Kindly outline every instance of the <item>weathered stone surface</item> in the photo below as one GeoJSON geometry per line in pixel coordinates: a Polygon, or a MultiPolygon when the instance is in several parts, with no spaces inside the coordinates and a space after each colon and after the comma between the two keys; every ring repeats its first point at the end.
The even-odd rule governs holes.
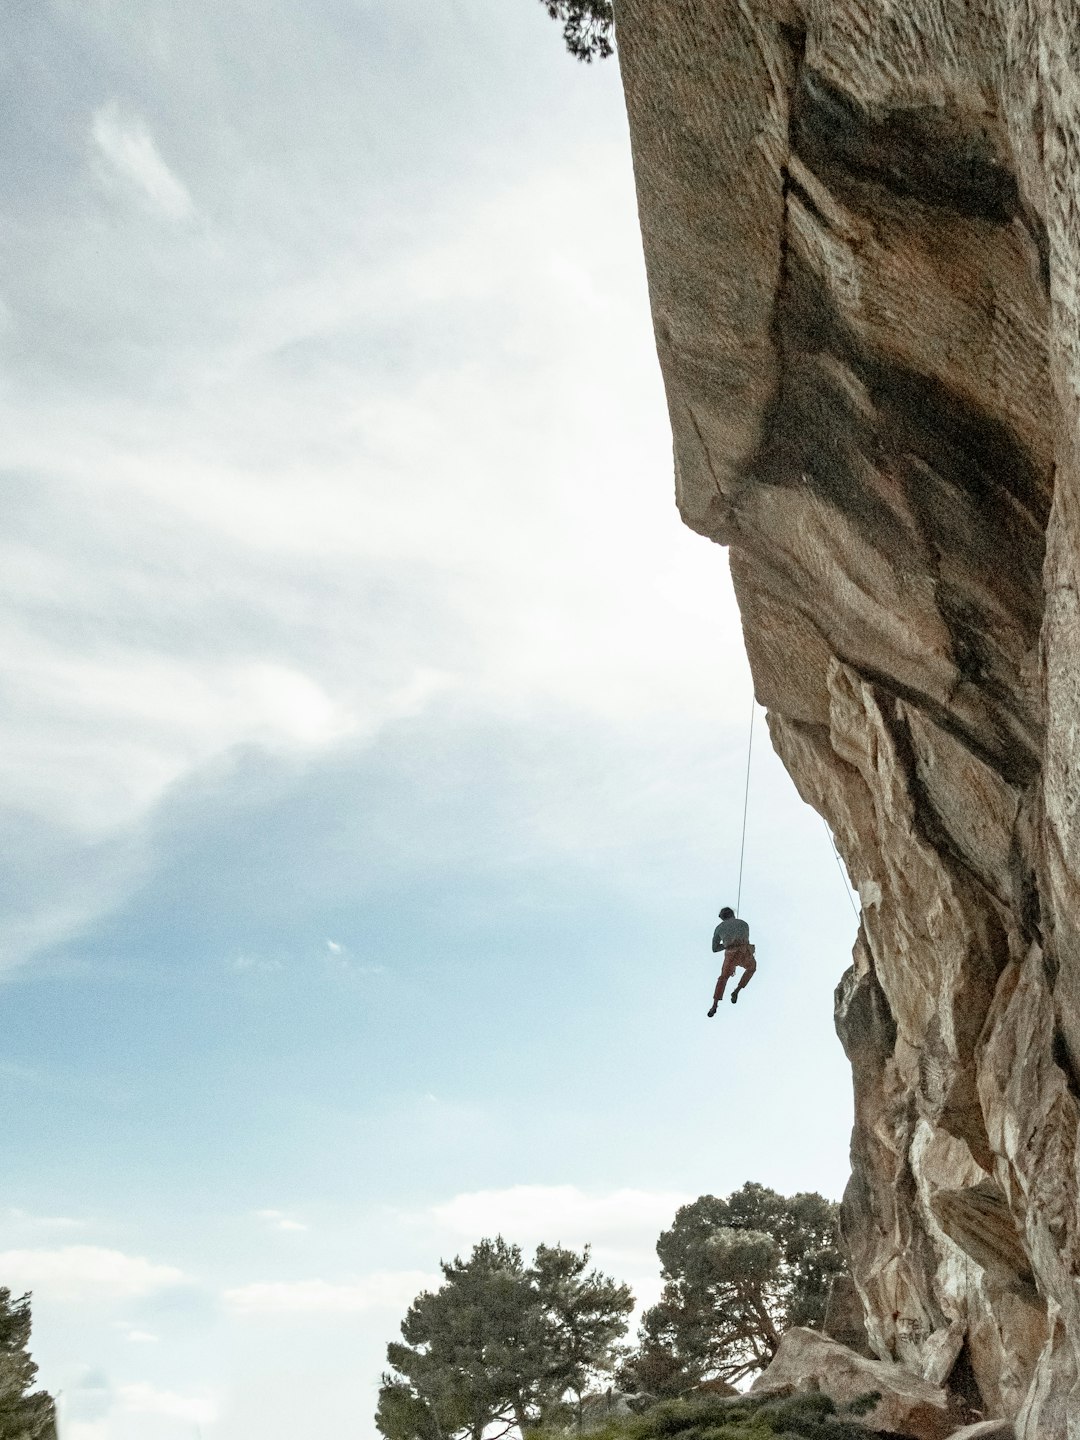
{"type": "Polygon", "coordinates": [[[852,1279],[847,1275],[838,1275],[833,1280],[830,1287],[822,1329],[824,1334],[860,1354],[869,1354],[867,1337],[861,1297],[852,1279]]]}
{"type": "Polygon", "coordinates": [[[941,1380],[969,1409],[1014,1420],[1020,1440],[1061,1440],[1080,1433],[1080,182],[1080,0],[615,0],[654,325],[675,440],[677,500],[688,525],[727,545],[758,697],[768,707],[771,738],[804,798],[825,816],[864,903],[852,966],[837,988],[837,1024],[855,1075],[855,1123],[843,1225],[874,1353],[941,1380]]]}
{"type": "Polygon", "coordinates": [[[1015,1440],[1015,1428],[1011,1421],[990,1419],[962,1427],[950,1436],[950,1440],[1015,1440]]]}
{"type": "Polygon", "coordinates": [[[984,1180],[974,1185],[957,1189],[939,1189],[931,1197],[930,1210],[944,1232],[989,1275],[998,1278],[1009,1288],[1034,1297],[1034,1281],[1028,1257],[1004,1194],[993,1181],[984,1180]]]}
{"type": "Polygon", "coordinates": [[[771,1364],[752,1386],[752,1394],[766,1394],[788,1390],[819,1389],[841,1408],[874,1392],[880,1396],[874,1408],[859,1416],[859,1423],[867,1428],[922,1440],[945,1440],[956,1428],[945,1391],[909,1371],[903,1365],[865,1358],[815,1331],[796,1327],[786,1332],[771,1364]]]}
{"type": "Polygon", "coordinates": [[[916,1357],[918,1373],[932,1384],[939,1386],[946,1385],[954,1374],[964,1348],[966,1337],[966,1328],[961,1321],[954,1321],[949,1325],[934,1332],[922,1342],[916,1357]]]}

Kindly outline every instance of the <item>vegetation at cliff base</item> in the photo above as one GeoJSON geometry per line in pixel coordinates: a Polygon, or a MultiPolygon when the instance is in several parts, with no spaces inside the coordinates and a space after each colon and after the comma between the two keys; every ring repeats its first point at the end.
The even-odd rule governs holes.
{"type": "Polygon", "coordinates": [[[871,1410],[879,1397],[871,1393],[841,1409],[825,1394],[813,1392],[781,1397],[742,1396],[735,1399],[700,1399],[664,1402],[639,1416],[621,1416],[599,1428],[589,1430],[589,1440],[763,1440],[774,1436],[794,1440],[872,1440],[881,1438],[858,1423],[858,1417],[871,1410]]]}
{"type": "Polygon", "coordinates": [[[737,1382],[763,1369],[772,1359],[784,1331],[794,1325],[822,1327],[831,1283],[846,1267],[839,1249],[838,1206],[813,1192],[787,1197],[751,1181],[726,1199],[706,1195],[678,1210],[673,1226],[656,1242],[665,1284],[660,1301],[643,1314],[638,1351],[623,1365],[619,1380],[626,1388],[663,1396],[679,1395],[706,1380],[737,1382]]]}
{"type": "Polygon", "coordinates": [[[541,1244],[531,1265],[525,1264],[520,1248],[498,1237],[476,1245],[469,1259],[441,1263],[445,1282],[438,1290],[418,1295],[400,1326],[404,1343],[390,1343],[387,1354],[392,1370],[383,1376],[375,1422],[387,1440],[444,1440],[452,1435],[481,1440],[492,1425],[523,1431],[573,1418],[574,1402],[613,1370],[634,1302],[630,1288],[588,1268],[589,1254],[541,1244]]]}
{"type": "Polygon", "coordinates": [[[13,1300],[9,1289],[0,1287],[0,1440],[57,1440],[54,1400],[45,1391],[32,1391],[38,1368],[31,1358],[28,1349],[31,1327],[30,1295],[13,1300]]]}
{"type": "Polygon", "coordinates": [[[390,1440],[495,1440],[511,1431],[532,1435],[583,1420],[583,1398],[590,1396],[589,1427],[611,1402],[613,1373],[637,1414],[604,1423],[625,1440],[648,1440],[685,1431],[687,1440],[779,1433],[852,1438],[851,1413],[834,1420],[830,1402],[812,1396],[806,1415],[818,1429],[769,1430],[778,1402],[717,1398],[717,1392],[766,1368],[785,1330],[794,1325],[821,1328],[832,1281],[846,1270],[838,1245],[838,1206],[813,1192],[788,1197],[750,1181],[726,1199],[706,1195],[680,1209],[657,1243],[664,1285],[659,1302],[644,1312],[636,1350],[621,1345],[634,1302],[629,1288],[588,1267],[590,1253],[541,1244],[528,1265],[519,1248],[498,1237],[481,1241],[466,1260],[442,1261],[443,1285],[416,1298],[401,1325],[402,1341],[387,1346],[390,1370],[383,1375],[375,1423],[390,1440]]]}
{"type": "Polygon", "coordinates": [[[562,23],[564,40],[568,51],[576,58],[589,64],[595,58],[608,58],[614,51],[614,12],[611,0],[541,0],[550,16],[562,23]]]}

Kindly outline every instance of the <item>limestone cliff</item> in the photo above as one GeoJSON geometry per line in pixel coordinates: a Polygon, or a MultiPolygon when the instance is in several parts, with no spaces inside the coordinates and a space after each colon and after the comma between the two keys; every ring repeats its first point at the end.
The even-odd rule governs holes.
{"type": "Polygon", "coordinates": [[[837,989],[837,1024],[854,1069],[856,1117],[844,1223],[874,1349],[948,1383],[988,1413],[1017,1417],[1024,1437],[1080,1435],[1080,803],[1080,3],[1056,0],[617,0],[616,18],[656,336],[674,431],[678,506],[689,525],[728,546],[758,698],[768,707],[772,740],[804,797],[828,819],[863,902],[854,962],[837,989]]]}

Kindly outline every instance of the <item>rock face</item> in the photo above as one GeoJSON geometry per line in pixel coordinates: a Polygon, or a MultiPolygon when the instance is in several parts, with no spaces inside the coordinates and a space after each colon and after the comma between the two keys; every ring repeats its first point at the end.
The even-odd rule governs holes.
{"type": "Polygon", "coordinates": [[[1023,1440],[1080,1433],[1080,552],[1080,4],[1064,0],[616,0],[616,18],[656,336],[674,432],[677,500],[687,524],[728,547],[758,699],[768,707],[772,740],[804,798],[827,818],[863,903],[854,963],[836,990],[837,1027],[854,1069],[856,1117],[843,1223],[874,1353],[943,1380],[975,1410],[1014,1419],[1023,1440]]]}
{"type": "Polygon", "coordinates": [[[916,1376],[899,1365],[867,1359],[815,1331],[796,1326],[785,1333],[773,1361],[752,1387],[753,1395],[804,1389],[808,1380],[825,1393],[842,1409],[873,1394],[879,1398],[869,1409],[858,1415],[859,1425],[891,1435],[911,1436],[913,1440],[947,1440],[957,1429],[945,1390],[916,1376]]]}

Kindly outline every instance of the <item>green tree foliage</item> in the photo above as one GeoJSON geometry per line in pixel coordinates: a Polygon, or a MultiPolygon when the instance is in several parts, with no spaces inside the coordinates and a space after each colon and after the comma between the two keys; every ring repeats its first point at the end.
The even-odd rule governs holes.
{"type": "Polygon", "coordinates": [[[614,51],[614,14],[612,0],[541,0],[550,16],[562,23],[564,40],[571,55],[589,64],[595,58],[608,58],[614,51]]]}
{"type": "Polygon", "coordinates": [[[38,1369],[27,1350],[31,1329],[30,1295],[13,1300],[9,1289],[0,1287],[0,1440],[56,1440],[55,1406],[52,1399],[45,1391],[31,1391],[38,1369]]]}
{"type": "Polygon", "coordinates": [[[619,1343],[627,1332],[627,1319],[635,1303],[629,1286],[618,1284],[598,1271],[588,1271],[589,1247],[578,1253],[562,1247],[540,1245],[537,1250],[532,1271],[537,1307],[537,1358],[543,1365],[542,1389],[547,1405],[557,1405],[568,1392],[579,1402],[589,1387],[611,1371],[620,1355],[619,1343]]]}
{"type": "Polygon", "coordinates": [[[831,1281],[846,1268],[838,1247],[838,1207],[815,1193],[786,1197],[758,1184],[748,1183],[725,1200],[706,1195],[677,1211],[673,1227],[660,1236],[657,1247],[665,1283],[660,1301],[644,1314],[637,1351],[621,1370],[620,1379],[628,1387],[663,1396],[678,1395],[705,1379],[722,1379],[731,1383],[765,1368],[774,1355],[782,1332],[792,1325],[821,1326],[831,1281]]]}
{"type": "Polygon", "coordinates": [[[375,1422],[387,1440],[449,1440],[449,1436],[480,1440],[492,1424],[524,1431],[542,1423],[555,1423],[566,1413],[568,1395],[579,1401],[583,1392],[614,1367],[634,1302],[629,1288],[588,1267],[589,1248],[579,1253],[557,1246],[539,1246],[532,1265],[525,1265],[520,1249],[499,1237],[479,1243],[468,1259],[441,1263],[445,1283],[435,1292],[424,1292],[414,1301],[401,1325],[402,1341],[389,1344],[387,1354],[392,1371],[383,1376],[375,1422]]]}

